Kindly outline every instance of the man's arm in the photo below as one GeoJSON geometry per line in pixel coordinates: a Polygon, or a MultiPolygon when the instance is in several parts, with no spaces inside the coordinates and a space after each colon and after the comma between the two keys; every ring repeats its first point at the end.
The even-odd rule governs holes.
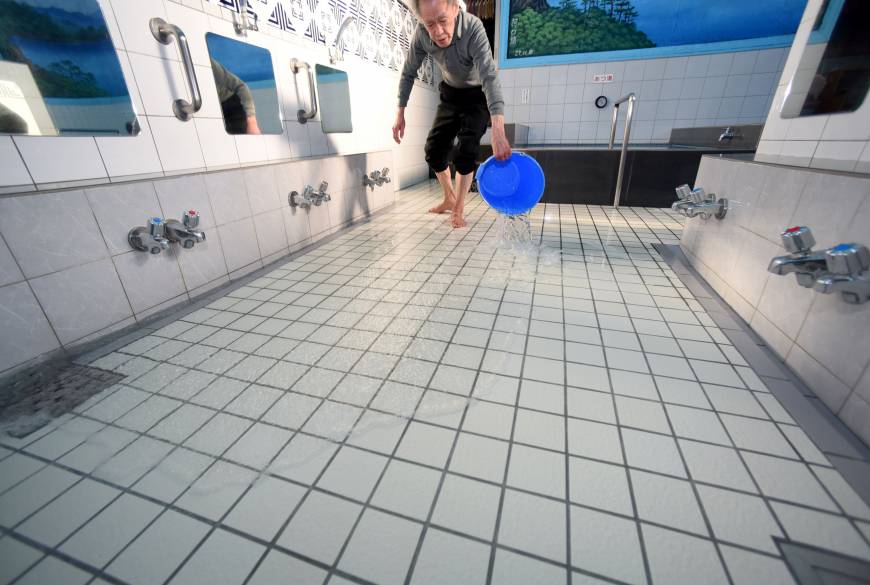
{"type": "Polygon", "coordinates": [[[416,78],[416,74],[426,56],[426,53],[422,45],[420,35],[420,28],[418,25],[413,35],[405,59],[400,78],[398,97],[398,107],[403,108],[407,106],[412,88],[416,78]]]}
{"type": "Polygon", "coordinates": [[[399,86],[398,101],[398,107],[395,121],[392,129],[395,142],[400,143],[404,135],[405,126],[404,111],[407,105],[417,72],[426,56],[426,53],[421,43],[420,35],[422,35],[419,25],[415,30],[405,60],[402,70],[399,86]]]}
{"type": "Polygon", "coordinates": [[[474,65],[477,70],[487,102],[492,124],[492,141],[493,153],[498,160],[505,160],[511,156],[511,149],[504,130],[504,100],[495,65],[486,33],[482,23],[476,18],[470,20],[474,23],[470,28],[471,39],[469,47],[474,65]]]}

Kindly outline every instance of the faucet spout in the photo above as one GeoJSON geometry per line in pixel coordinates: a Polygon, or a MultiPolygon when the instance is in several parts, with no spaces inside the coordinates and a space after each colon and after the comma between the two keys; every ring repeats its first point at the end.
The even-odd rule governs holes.
{"type": "Polygon", "coordinates": [[[347,16],[343,21],[338,30],[334,44],[329,50],[330,61],[333,65],[338,61],[343,60],[343,53],[344,51],[341,46],[342,37],[348,27],[356,21],[356,18],[352,16],[347,16]]]}

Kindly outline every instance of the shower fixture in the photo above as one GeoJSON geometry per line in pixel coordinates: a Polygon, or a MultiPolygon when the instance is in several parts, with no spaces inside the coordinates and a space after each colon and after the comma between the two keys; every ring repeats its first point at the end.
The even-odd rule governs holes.
{"type": "Polygon", "coordinates": [[[341,45],[343,35],[349,26],[355,26],[355,17],[351,16],[347,16],[340,25],[333,45],[329,50],[330,63],[334,64],[339,61],[343,60],[343,55],[344,51],[341,45]]]}

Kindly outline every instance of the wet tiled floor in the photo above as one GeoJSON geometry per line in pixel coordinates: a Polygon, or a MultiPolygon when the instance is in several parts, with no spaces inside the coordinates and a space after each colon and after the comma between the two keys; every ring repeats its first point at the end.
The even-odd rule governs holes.
{"type": "Polygon", "coordinates": [[[500,219],[477,197],[468,203],[469,229],[451,230],[445,219],[424,213],[438,195],[432,184],[405,190],[393,210],[359,226],[93,362],[126,378],[40,431],[20,440],[0,435],[0,583],[384,584],[588,584],[595,583],[718,584],[793,583],[773,536],[870,560],[870,510],[795,423],[651,245],[678,242],[680,219],[661,209],[539,205],[530,218],[538,252],[500,247],[500,219]]]}

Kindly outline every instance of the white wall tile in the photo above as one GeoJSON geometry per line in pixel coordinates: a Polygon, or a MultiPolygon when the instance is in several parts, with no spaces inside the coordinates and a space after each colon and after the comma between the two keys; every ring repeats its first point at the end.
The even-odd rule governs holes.
{"type": "Polygon", "coordinates": [[[806,141],[790,140],[784,140],[782,148],[779,158],[779,163],[790,165],[808,167],[818,143],[811,140],[806,141]]]}
{"type": "Polygon", "coordinates": [[[196,127],[192,121],[184,122],[174,117],[149,117],[148,121],[155,139],[163,168],[165,172],[195,171],[204,169],[205,164],[200,143],[196,131],[196,127]]]}
{"type": "Polygon", "coordinates": [[[264,257],[286,249],[288,246],[282,212],[279,208],[253,216],[253,222],[257,236],[257,240],[260,252],[260,256],[264,257]]]}
{"type": "Polygon", "coordinates": [[[679,99],[681,95],[683,86],[683,78],[677,79],[665,79],[662,83],[659,99],[668,100],[672,100],[679,99]]]}
{"type": "Polygon", "coordinates": [[[23,161],[11,137],[7,136],[0,136],[0,186],[9,186],[32,185],[33,182],[23,161]]]}
{"type": "Polygon", "coordinates": [[[142,101],[145,115],[153,116],[174,117],[173,104],[176,99],[190,100],[180,62],[173,59],[167,59],[135,53],[129,53],[129,59],[142,101]]]}
{"type": "Polygon", "coordinates": [[[216,227],[206,227],[203,231],[206,237],[205,241],[197,244],[191,249],[177,249],[177,256],[180,270],[188,291],[193,295],[196,289],[227,275],[228,271],[224,257],[219,234],[216,227]]]}
{"type": "Polygon", "coordinates": [[[233,136],[227,133],[222,119],[197,117],[193,119],[199,141],[202,146],[202,152],[207,169],[219,169],[239,165],[239,158],[236,143],[233,136]]]}
{"type": "Polygon", "coordinates": [[[723,54],[716,54],[710,55],[709,65],[706,73],[707,77],[724,76],[730,73],[734,55],[731,53],[725,53],[723,54]]]}
{"type": "Polygon", "coordinates": [[[278,209],[283,204],[279,195],[275,166],[268,165],[244,169],[242,173],[249,199],[252,214],[256,216],[264,212],[278,209]]]}
{"type": "Polygon", "coordinates": [[[235,141],[240,163],[244,164],[249,163],[257,163],[269,160],[268,159],[265,140],[262,135],[236,135],[232,137],[235,141]]]}
{"type": "Polygon", "coordinates": [[[865,99],[861,107],[854,112],[850,113],[833,114],[828,117],[828,121],[821,137],[822,140],[845,140],[870,141],[870,100],[865,99]]]}
{"type": "Polygon", "coordinates": [[[311,206],[309,209],[309,223],[311,234],[312,236],[316,236],[328,230],[331,226],[327,204],[319,206],[311,206]]]}
{"type": "Polygon", "coordinates": [[[168,46],[161,45],[153,36],[149,27],[150,20],[155,17],[167,19],[166,11],[162,0],[139,0],[132,2],[125,0],[111,0],[111,5],[118,23],[126,50],[151,55],[157,57],[168,57],[177,58],[177,50],[174,46],[175,40],[168,46]]]}
{"type": "Polygon", "coordinates": [[[283,207],[282,210],[288,242],[291,246],[306,240],[310,237],[310,228],[308,219],[309,215],[307,210],[298,208],[283,207]]]}
{"type": "Polygon", "coordinates": [[[128,232],[136,226],[147,226],[147,220],[152,217],[162,217],[163,215],[152,182],[127,183],[89,189],[85,191],[107,247],[112,255],[130,251],[131,247],[128,241],[128,232]]]}
{"type": "Polygon", "coordinates": [[[734,75],[748,74],[753,72],[758,55],[758,51],[746,51],[734,54],[729,74],[734,75]]]}
{"type": "Polygon", "coordinates": [[[0,288],[0,305],[4,310],[0,312],[0,373],[21,364],[34,357],[60,347],[58,341],[27,283],[22,282],[0,288]]]}
{"type": "Polygon", "coordinates": [[[18,136],[13,139],[25,162],[35,183],[56,183],[109,177],[94,139],[90,137],[70,137],[18,136]]]}
{"type": "Polygon", "coordinates": [[[203,177],[215,217],[215,225],[223,225],[246,218],[250,218],[252,214],[247,193],[247,186],[241,173],[234,171],[225,171],[217,173],[208,173],[203,177]]]}
{"type": "Polygon", "coordinates": [[[131,309],[112,261],[108,258],[31,280],[30,284],[62,344],[69,344],[132,316],[131,309]]]}
{"type": "Polygon", "coordinates": [[[95,140],[109,177],[116,178],[139,175],[162,173],[162,168],[147,118],[141,116],[140,121],[141,132],[136,136],[114,137],[97,137],[95,140]]]}
{"type": "Polygon", "coordinates": [[[541,86],[546,87],[549,83],[549,77],[550,69],[547,67],[538,67],[532,69],[531,76],[531,86],[541,86]]]}
{"type": "Polygon", "coordinates": [[[32,278],[107,257],[108,252],[83,191],[68,191],[64,192],[14,197],[0,199],[0,231],[26,278],[32,278]]]}
{"type": "Polygon", "coordinates": [[[851,171],[856,167],[856,163],[866,143],[857,141],[820,141],[815,151],[810,165],[814,168],[844,171],[851,171]]]}
{"type": "Polygon", "coordinates": [[[215,216],[213,212],[204,179],[203,175],[186,175],[177,177],[158,180],[153,183],[164,218],[181,220],[184,212],[188,210],[196,210],[200,217],[199,229],[202,230],[214,227],[216,223],[215,216]]]}
{"type": "Polygon", "coordinates": [[[23,280],[23,276],[8,247],[2,237],[0,237],[0,287],[23,280]]]}
{"type": "Polygon", "coordinates": [[[187,37],[192,58],[195,64],[205,66],[210,66],[210,62],[206,39],[206,35],[210,30],[209,18],[205,13],[170,2],[165,4],[168,21],[182,29],[187,37]]]}
{"type": "Polygon", "coordinates": [[[257,238],[252,219],[250,217],[219,226],[218,231],[228,270],[232,272],[249,265],[260,258],[257,238]]]}
{"type": "Polygon", "coordinates": [[[112,259],[134,313],[137,315],[166,301],[185,294],[185,289],[178,265],[174,249],[170,248],[156,255],[143,252],[133,251],[115,256],[112,259]]]}
{"type": "Polygon", "coordinates": [[[776,48],[778,49],[767,49],[758,51],[758,55],[753,69],[753,73],[774,73],[778,71],[785,50],[776,48]]]}

